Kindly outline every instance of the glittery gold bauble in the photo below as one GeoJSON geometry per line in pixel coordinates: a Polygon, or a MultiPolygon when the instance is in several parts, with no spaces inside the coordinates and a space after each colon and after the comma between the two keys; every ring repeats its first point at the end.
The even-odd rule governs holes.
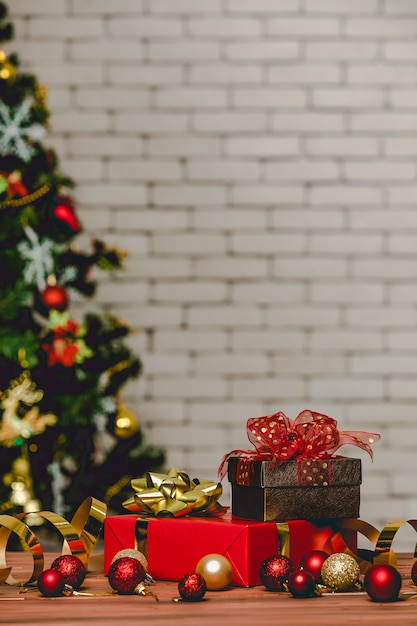
{"type": "Polygon", "coordinates": [[[232,579],[232,566],[229,560],[221,554],[208,554],[199,560],[196,567],[196,573],[200,574],[205,579],[207,588],[209,590],[219,590],[223,589],[229,585],[232,579]]]}
{"type": "Polygon", "coordinates": [[[359,565],[353,557],[344,553],[338,553],[331,555],[325,560],[321,569],[322,582],[333,591],[347,591],[360,585],[359,579],[360,571],[359,565]]]}
{"type": "Polygon", "coordinates": [[[111,562],[112,563],[119,559],[119,558],[128,557],[134,558],[140,562],[147,573],[148,571],[148,562],[144,554],[138,550],[127,548],[128,549],[123,549],[116,553],[113,558],[111,562]]]}
{"type": "Polygon", "coordinates": [[[128,438],[135,434],[138,430],[139,426],[135,416],[125,407],[125,405],[120,403],[118,406],[118,411],[115,419],[114,428],[114,435],[119,438],[123,439],[128,438]]]}

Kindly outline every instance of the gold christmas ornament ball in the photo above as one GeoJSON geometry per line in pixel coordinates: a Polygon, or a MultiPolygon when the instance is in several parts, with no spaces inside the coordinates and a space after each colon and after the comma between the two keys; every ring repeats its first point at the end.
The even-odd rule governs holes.
{"type": "Polygon", "coordinates": [[[139,427],[137,420],[134,414],[128,410],[124,404],[119,404],[117,413],[114,424],[114,435],[121,439],[126,439],[134,435],[138,431],[139,427]]]}
{"type": "Polygon", "coordinates": [[[111,565],[120,558],[129,557],[134,558],[139,561],[148,574],[148,562],[146,557],[143,553],[135,549],[127,548],[121,550],[115,554],[111,562],[111,565]]]}
{"type": "Polygon", "coordinates": [[[208,554],[199,560],[196,567],[196,573],[200,574],[206,581],[207,590],[221,590],[227,587],[231,583],[233,573],[230,561],[222,555],[218,554],[208,554]]]}
{"type": "Polygon", "coordinates": [[[360,585],[359,577],[360,575],[360,569],[358,564],[354,558],[348,554],[344,553],[336,553],[331,555],[325,560],[321,569],[321,575],[324,585],[334,591],[347,591],[360,585]]]}

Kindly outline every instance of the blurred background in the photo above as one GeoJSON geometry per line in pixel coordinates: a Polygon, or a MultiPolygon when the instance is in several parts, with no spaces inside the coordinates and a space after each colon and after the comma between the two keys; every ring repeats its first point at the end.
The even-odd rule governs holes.
{"type": "MultiPolygon", "coordinates": [[[[74,0],[14,0],[8,4],[16,38],[5,49],[18,52],[23,67],[35,73],[46,88],[51,117],[45,142],[56,150],[62,167],[74,180],[78,212],[86,230],[81,237],[99,236],[128,253],[124,272],[102,279],[92,308],[112,311],[136,330],[128,343],[143,361],[143,374],[126,386],[125,397],[137,413],[149,443],[166,448],[167,467],[176,466],[194,476],[215,479],[222,455],[235,448],[251,448],[245,433],[246,419],[282,410],[293,419],[305,407],[335,417],[341,430],[355,429],[379,432],[383,438],[374,446],[375,462],[354,447],[342,448],[341,453],[363,458],[361,518],[381,528],[390,520],[416,518],[417,370],[417,4],[411,0],[74,0]]],[[[224,482],[224,500],[227,505],[228,485],[224,482]]]]}

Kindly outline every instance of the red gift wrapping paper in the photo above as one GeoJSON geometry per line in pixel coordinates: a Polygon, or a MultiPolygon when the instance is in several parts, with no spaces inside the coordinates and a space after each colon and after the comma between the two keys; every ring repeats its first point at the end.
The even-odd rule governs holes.
{"type": "Polygon", "coordinates": [[[276,524],[226,518],[214,518],[184,517],[175,519],[157,518],[144,521],[136,515],[107,516],[104,527],[104,570],[106,574],[115,554],[122,549],[138,547],[138,537],[137,526],[147,525],[147,554],[149,573],[154,579],[178,581],[185,573],[194,571],[199,560],[205,555],[214,553],[223,555],[231,561],[233,572],[232,585],[251,587],[260,584],[258,572],[260,565],[264,559],[278,551],[278,538],[276,524]]]}
{"type": "MultiPolygon", "coordinates": [[[[284,525],[271,522],[261,522],[228,516],[221,518],[184,517],[175,519],[157,518],[146,520],[135,515],[108,516],[104,523],[104,573],[107,573],[114,555],[121,550],[127,548],[136,548],[147,554],[149,573],[154,579],[178,581],[187,572],[194,571],[199,560],[205,555],[214,553],[223,555],[231,561],[233,573],[232,585],[248,587],[260,585],[259,568],[264,559],[280,552],[280,541],[285,535],[284,525]],[[145,550],[140,540],[140,536],[147,533],[145,550]]],[[[343,552],[347,544],[351,550],[356,551],[356,533],[349,531],[342,536],[337,520],[313,523],[302,520],[293,520],[288,522],[289,536],[289,545],[281,543],[281,547],[286,551],[297,567],[304,554],[313,549],[325,550],[330,554],[336,552],[343,552]]]]}
{"type": "Polygon", "coordinates": [[[280,539],[280,551],[290,557],[295,567],[299,567],[300,562],[303,556],[308,552],[312,550],[321,550],[330,554],[341,552],[345,552],[347,546],[353,553],[357,552],[357,532],[347,528],[341,529],[339,520],[335,519],[333,520],[317,520],[313,521],[301,520],[289,520],[284,524],[277,524],[278,531],[280,539]],[[284,546],[284,536],[289,530],[289,533],[285,539],[288,543],[284,546]],[[288,529],[283,530],[286,524],[288,529]]]}

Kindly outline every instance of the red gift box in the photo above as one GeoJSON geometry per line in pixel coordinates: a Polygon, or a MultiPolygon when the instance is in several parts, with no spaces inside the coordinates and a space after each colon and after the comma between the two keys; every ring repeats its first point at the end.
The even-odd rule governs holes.
{"type": "Polygon", "coordinates": [[[321,550],[330,554],[341,552],[345,552],[347,548],[355,554],[357,551],[357,532],[348,528],[341,528],[339,520],[335,519],[333,520],[317,520],[313,521],[301,520],[289,520],[285,523],[278,523],[277,526],[279,538],[280,552],[290,557],[295,567],[298,568],[301,560],[304,555],[312,550],[321,550]]]}
{"type": "Polygon", "coordinates": [[[155,579],[178,581],[187,572],[194,571],[199,560],[204,556],[211,553],[222,554],[231,562],[233,571],[232,584],[249,587],[260,584],[258,572],[260,565],[264,559],[278,551],[278,537],[276,525],[239,519],[220,518],[184,517],[174,519],[158,518],[146,520],[135,515],[107,516],[104,525],[104,570],[106,574],[115,554],[125,548],[138,548],[147,554],[149,573],[155,579]],[[141,541],[146,534],[146,551],[141,541]]]}
{"type": "MultiPolygon", "coordinates": [[[[136,548],[147,554],[149,573],[155,579],[178,581],[187,572],[194,571],[198,562],[203,556],[213,553],[222,554],[231,561],[233,571],[232,584],[247,587],[260,585],[259,568],[264,559],[279,552],[280,545],[286,550],[296,566],[303,555],[312,549],[323,549],[329,553],[343,551],[346,545],[339,529],[337,521],[312,523],[301,520],[289,521],[286,530],[283,525],[272,522],[260,522],[227,516],[220,518],[182,517],[177,519],[155,518],[146,520],[135,515],[108,516],[104,523],[104,573],[107,573],[114,555],[121,550],[127,548],[136,548]],[[289,528],[289,536],[285,537],[285,531],[289,528]]],[[[356,534],[351,531],[352,535],[349,540],[350,549],[356,549],[356,534]]]]}

